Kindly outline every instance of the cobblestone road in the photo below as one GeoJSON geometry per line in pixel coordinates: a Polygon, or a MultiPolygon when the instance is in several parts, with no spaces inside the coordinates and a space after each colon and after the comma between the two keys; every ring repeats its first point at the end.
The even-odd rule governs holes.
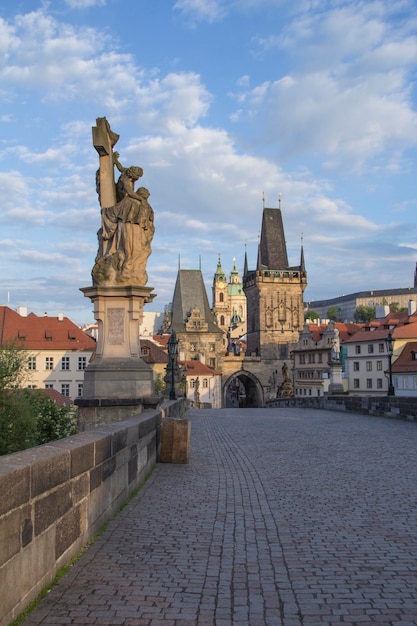
{"type": "Polygon", "coordinates": [[[339,413],[291,409],[224,410],[188,412],[193,425],[190,465],[159,465],[146,485],[45,598],[24,625],[60,626],[65,624],[147,626],[317,626],[341,624],[417,625],[417,425],[405,422],[339,413]]]}

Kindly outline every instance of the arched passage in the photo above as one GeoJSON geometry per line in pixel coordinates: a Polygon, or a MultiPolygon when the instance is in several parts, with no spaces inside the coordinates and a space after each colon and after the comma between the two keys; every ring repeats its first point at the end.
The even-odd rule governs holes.
{"type": "Polygon", "coordinates": [[[255,376],[249,372],[245,371],[239,371],[228,378],[223,389],[223,406],[227,408],[246,408],[255,407],[259,408],[264,406],[263,397],[263,392],[261,384],[255,376]]]}

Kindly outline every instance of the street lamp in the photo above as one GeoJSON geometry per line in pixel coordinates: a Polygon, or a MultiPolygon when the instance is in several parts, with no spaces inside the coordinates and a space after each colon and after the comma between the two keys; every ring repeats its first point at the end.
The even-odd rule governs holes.
{"type": "Polygon", "coordinates": [[[175,374],[178,351],[178,342],[175,331],[173,330],[168,341],[168,353],[170,361],[171,373],[171,384],[169,398],[171,400],[176,400],[175,385],[175,374]]]}
{"type": "Polygon", "coordinates": [[[390,330],[385,340],[387,351],[389,362],[389,377],[388,396],[395,396],[395,389],[393,385],[392,376],[392,359],[395,339],[392,336],[391,330],[390,330]]]}

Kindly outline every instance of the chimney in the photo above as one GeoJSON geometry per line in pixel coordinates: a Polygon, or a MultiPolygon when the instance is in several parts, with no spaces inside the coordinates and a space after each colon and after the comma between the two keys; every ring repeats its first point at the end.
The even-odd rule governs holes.
{"type": "Polygon", "coordinates": [[[388,305],[378,305],[380,306],[376,306],[375,319],[381,319],[385,317],[389,314],[390,310],[388,305]]]}
{"type": "Polygon", "coordinates": [[[409,299],[408,306],[408,314],[409,316],[413,315],[416,311],[417,309],[417,305],[416,301],[410,300],[409,299]]]}
{"type": "Polygon", "coordinates": [[[61,312],[59,312],[58,315],[58,321],[62,322],[64,318],[64,314],[61,312]]]}
{"type": "Polygon", "coordinates": [[[27,307],[23,306],[18,306],[20,307],[17,307],[16,311],[19,315],[23,317],[27,317],[27,307]]]}

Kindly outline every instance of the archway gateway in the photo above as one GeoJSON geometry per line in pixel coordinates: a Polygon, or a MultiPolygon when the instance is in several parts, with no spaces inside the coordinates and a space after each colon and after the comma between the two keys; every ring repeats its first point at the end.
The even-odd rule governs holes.
{"type": "Polygon", "coordinates": [[[228,408],[260,408],[264,406],[263,389],[258,379],[252,373],[245,371],[239,371],[228,378],[223,388],[223,407],[228,408]]]}

